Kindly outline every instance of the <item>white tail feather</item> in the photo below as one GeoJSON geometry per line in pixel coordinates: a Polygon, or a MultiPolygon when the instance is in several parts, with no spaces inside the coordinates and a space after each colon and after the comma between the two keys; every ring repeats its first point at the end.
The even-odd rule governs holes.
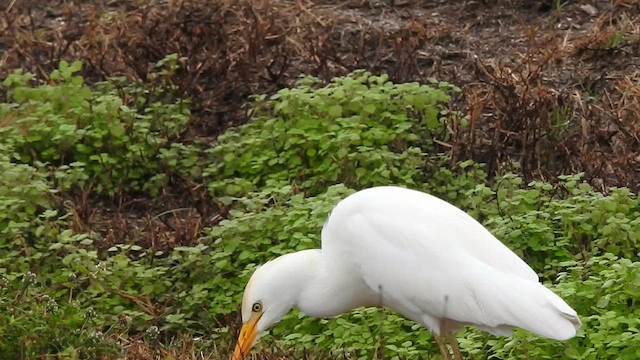
{"type": "MultiPolygon", "coordinates": [[[[531,281],[523,281],[519,278],[513,280],[506,295],[502,304],[505,308],[503,314],[507,315],[504,325],[509,325],[519,327],[546,338],[558,340],[566,340],[575,336],[577,329],[581,327],[581,322],[575,310],[570,307],[564,300],[540,283],[531,281]]],[[[502,323],[496,330],[502,333],[502,323]]],[[[501,286],[502,293],[506,287],[501,286]]]]}

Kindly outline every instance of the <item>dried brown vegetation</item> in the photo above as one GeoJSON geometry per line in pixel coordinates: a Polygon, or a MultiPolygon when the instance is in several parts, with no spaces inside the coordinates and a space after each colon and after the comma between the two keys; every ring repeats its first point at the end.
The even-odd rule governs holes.
{"type": "Polygon", "coordinates": [[[153,64],[171,52],[182,57],[182,70],[174,77],[182,96],[193,98],[195,120],[188,136],[213,138],[228,127],[247,121],[242,106],[251,93],[271,93],[291,83],[301,72],[327,78],[359,68],[388,73],[394,81],[423,80],[431,76],[461,85],[463,92],[457,104],[469,117],[471,129],[459,131],[451,149],[455,161],[468,157],[487,163],[490,174],[510,169],[513,159],[520,162],[525,177],[551,179],[558,174],[584,171],[593,184],[604,190],[607,186],[628,186],[637,190],[640,174],[638,130],[638,94],[640,31],[638,2],[629,0],[570,2],[558,10],[538,2],[502,1],[479,2],[401,1],[392,6],[380,1],[286,1],[282,0],[232,1],[179,0],[153,1],[52,1],[47,5],[34,1],[14,1],[4,5],[0,39],[0,77],[19,67],[45,77],[61,59],[83,59],[86,78],[96,81],[115,75],[144,80],[153,64]]]}

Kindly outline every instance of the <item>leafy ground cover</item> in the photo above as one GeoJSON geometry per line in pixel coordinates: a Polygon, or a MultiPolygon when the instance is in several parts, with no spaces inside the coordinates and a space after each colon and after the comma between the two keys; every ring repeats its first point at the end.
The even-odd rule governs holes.
{"type": "MultiPolygon", "coordinates": [[[[511,339],[495,338],[469,329],[459,336],[464,354],[470,358],[634,359],[639,357],[640,281],[638,158],[638,2],[604,1],[547,5],[535,2],[417,3],[241,1],[123,2],[95,1],[44,4],[40,2],[9,2],[1,20],[0,191],[0,335],[0,352],[12,358],[226,358],[238,325],[237,311],[243,285],[254,266],[281,253],[318,246],[320,229],[331,207],[347,194],[369,185],[398,184],[431,192],[469,211],[537,270],[543,280],[581,313],[585,329],[567,343],[549,342],[519,331],[511,339]]],[[[389,311],[362,309],[334,320],[310,320],[294,312],[259,347],[261,359],[426,358],[438,352],[428,333],[389,311]]]]}

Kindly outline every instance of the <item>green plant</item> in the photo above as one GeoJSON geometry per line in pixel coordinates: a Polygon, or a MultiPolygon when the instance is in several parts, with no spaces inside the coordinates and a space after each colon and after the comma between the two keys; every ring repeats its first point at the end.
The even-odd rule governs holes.
{"type": "MultiPolygon", "coordinates": [[[[189,121],[188,103],[179,99],[171,102],[171,86],[155,87],[142,84],[127,84],[121,79],[114,79],[99,84],[93,89],[84,84],[82,77],[76,75],[83,65],[78,61],[70,64],[62,60],[58,69],[51,73],[48,84],[29,86],[34,76],[16,71],[2,82],[12,102],[0,105],[0,117],[5,119],[4,124],[0,129],[0,140],[14,147],[16,159],[22,163],[36,165],[43,164],[53,168],[58,188],[80,187],[111,195],[134,191],[156,195],[166,182],[168,177],[185,169],[191,176],[199,176],[198,165],[193,159],[178,162],[174,160],[178,153],[195,153],[199,151],[196,146],[175,143],[189,121]]],[[[156,71],[149,76],[151,80],[167,77],[176,69],[177,56],[173,55],[159,62],[156,71]]]]}
{"type": "Polygon", "coordinates": [[[6,274],[0,278],[0,334],[2,338],[0,345],[0,351],[5,358],[24,359],[39,358],[46,356],[53,358],[83,359],[117,355],[119,351],[117,344],[110,336],[110,331],[103,332],[93,315],[94,311],[90,308],[83,308],[76,302],[60,301],[55,299],[47,288],[40,285],[37,274],[30,272],[19,274],[6,274]]]}
{"type": "Polygon", "coordinates": [[[553,5],[553,10],[558,12],[562,10],[566,5],[568,2],[568,0],[554,0],[552,1],[553,5]]]}
{"type": "Polygon", "coordinates": [[[19,241],[24,230],[32,226],[31,219],[38,216],[42,209],[50,206],[50,188],[44,175],[31,166],[22,164],[15,164],[10,161],[10,155],[13,151],[12,146],[0,144],[0,184],[0,233],[8,240],[19,241]]]}
{"type": "Polygon", "coordinates": [[[627,28],[623,28],[616,31],[611,32],[603,47],[607,50],[612,50],[620,48],[620,47],[623,43],[627,34],[627,28]]]}
{"type": "Polygon", "coordinates": [[[311,194],[318,194],[332,184],[342,183],[357,188],[382,184],[399,183],[416,186],[423,181],[423,173],[419,171],[425,162],[425,154],[435,155],[433,138],[447,139],[446,123],[456,120],[456,114],[444,111],[444,105],[449,99],[449,92],[460,91],[455,86],[433,80],[431,86],[417,83],[393,84],[385,75],[375,76],[363,71],[357,71],[347,76],[334,79],[324,87],[317,78],[303,77],[295,88],[282,90],[272,97],[256,96],[251,113],[253,121],[237,129],[229,131],[221,136],[217,145],[209,151],[211,165],[205,170],[212,195],[241,195],[264,188],[269,181],[292,185],[311,194]]]}
{"type": "MultiPolygon", "coordinates": [[[[70,189],[81,187],[106,193],[143,192],[150,196],[177,180],[200,178],[202,166],[201,145],[178,142],[188,111],[179,111],[175,102],[157,100],[169,72],[176,60],[169,57],[150,80],[159,84],[156,89],[114,80],[93,88],[86,87],[75,74],[78,64],[61,64],[51,84],[32,87],[33,76],[16,73],[5,81],[12,102],[0,105],[0,251],[0,352],[14,358],[92,358],[122,355],[113,338],[132,343],[141,338],[158,357],[167,346],[180,346],[182,336],[204,339],[196,347],[219,358],[229,348],[244,285],[255,267],[281,254],[320,246],[321,228],[333,206],[355,190],[374,185],[393,184],[421,189],[450,201],[476,217],[538,272],[540,278],[578,311],[585,325],[577,337],[564,343],[548,341],[519,330],[511,338],[497,338],[469,328],[458,335],[463,353],[470,358],[521,359],[634,359],[640,356],[638,331],[640,200],[628,189],[611,189],[607,194],[594,191],[579,174],[563,176],[557,183],[529,182],[509,173],[490,181],[481,165],[468,160],[452,165],[433,140],[447,138],[446,122],[462,120],[444,108],[450,85],[391,84],[383,77],[358,72],[322,87],[316,79],[304,78],[295,89],[284,90],[272,98],[256,98],[253,122],[226,134],[208,152],[207,183],[224,219],[203,231],[198,243],[160,252],[133,244],[116,244],[101,252],[98,234],[72,232],[72,216],[59,201],[70,189]],[[122,124],[126,132],[106,130],[106,124],[122,124]],[[163,119],[164,125],[156,124],[145,114],[163,119]],[[136,161],[128,152],[143,154],[136,161]]],[[[428,331],[389,310],[361,308],[333,319],[312,319],[293,311],[263,339],[257,350],[286,352],[290,357],[316,359],[427,359],[438,350],[428,331]]]]}

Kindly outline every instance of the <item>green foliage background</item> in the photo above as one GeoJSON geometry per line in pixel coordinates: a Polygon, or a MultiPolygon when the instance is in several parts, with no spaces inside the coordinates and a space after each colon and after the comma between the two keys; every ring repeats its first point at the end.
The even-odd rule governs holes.
{"type": "MultiPolygon", "coordinates": [[[[312,77],[301,78],[296,86],[271,96],[256,95],[251,108],[252,122],[225,133],[209,147],[179,142],[190,121],[188,102],[174,98],[167,75],[176,70],[177,58],[173,55],[159,63],[148,84],[128,83],[121,78],[88,87],[76,73],[82,64],[63,62],[46,83],[18,71],[1,83],[10,99],[0,107],[0,352],[14,358],[36,358],[47,355],[68,358],[116,357],[123,352],[117,340],[143,337],[160,348],[177,345],[180,333],[205,339],[199,346],[207,353],[229,348],[232,341],[229,325],[238,310],[244,285],[255,266],[284,253],[320,246],[320,229],[332,207],[345,196],[365,187],[393,184],[419,189],[437,195],[468,211],[533,267],[544,282],[577,310],[585,324],[576,337],[566,342],[549,341],[519,330],[511,338],[497,338],[469,328],[458,336],[464,354],[473,359],[635,359],[640,357],[640,204],[636,195],[625,189],[611,189],[606,195],[593,190],[578,174],[566,175],[559,183],[525,182],[514,173],[488,179],[481,165],[468,161],[452,165],[437,144],[448,141],[451,126],[465,126],[464,116],[446,109],[455,86],[442,82],[394,84],[385,77],[358,71],[325,84],[312,77]],[[158,252],[126,242],[101,251],[98,233],[72,231],[72,212],[61,199],[75,191],[88,191],[106,198],[134,195],[152,198],[174,181],[199,181],[206,184],[215,204],[229,215],[216,226],[204,229],[197,245],[158,252]]],[[[294,359],[305,351],[327,354],[332,358],[438,359],[438,350],[426,330],[388,310],[358,309],[335,319],[310,319],[294,311],[261,340],[258,351],[276,346],[289,348],[294,359]]]]}

